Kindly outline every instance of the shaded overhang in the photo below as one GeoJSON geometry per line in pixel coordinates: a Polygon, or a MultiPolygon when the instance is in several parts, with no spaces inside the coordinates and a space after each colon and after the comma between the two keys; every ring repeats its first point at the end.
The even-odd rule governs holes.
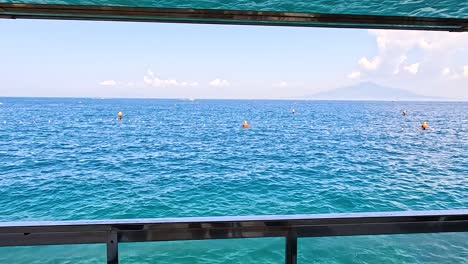
{"type": "Polygon", "coordinates": [[[421,0],[417,1],[403,0],[293,0],[163,0],[11,0],[0,0],[0,18],[16,19],[21,18],[40,19],[85,20],[157,22],[258,25],[314,27],[405,29],[468,32],[468,0],[421,0]]]}

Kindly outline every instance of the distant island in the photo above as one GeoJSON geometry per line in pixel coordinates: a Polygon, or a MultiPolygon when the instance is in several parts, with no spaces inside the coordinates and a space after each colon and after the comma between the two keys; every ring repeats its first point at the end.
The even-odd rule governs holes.
{"type": "Polygon", "coordinates": [[[303,99],[318,100],[358,100],[381,101],[453,101],[453,99],[440,97],[423,96],[406,90],[382,86],[371,82],[364,82],[355,85],[339,88],[329,91],[304,96],[303,99]]]}

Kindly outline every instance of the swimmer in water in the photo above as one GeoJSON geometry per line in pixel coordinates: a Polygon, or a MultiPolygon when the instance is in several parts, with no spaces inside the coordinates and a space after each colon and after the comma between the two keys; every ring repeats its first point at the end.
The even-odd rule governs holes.
{"type": "Polygon", "coordinates": [[[295,109],[293,109],[295,108],[291,109],[291,113],[294,114],[295,114],[295,109]]]}
{"type": "Polygon", "coordinates": [[[406,110],[405,112],[404,110],[402,113],[403,116],[406,116],[407,114],[406,110]]]}

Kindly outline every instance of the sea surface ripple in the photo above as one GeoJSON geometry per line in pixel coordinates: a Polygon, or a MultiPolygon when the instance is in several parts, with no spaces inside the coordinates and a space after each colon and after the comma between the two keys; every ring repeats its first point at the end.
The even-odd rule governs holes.
{"type": "MultiPolygon", "coordinates": [[[[181,100],[53,98],[0,98],[0,221],[102,219],[242,215],[288,214],[423,210],[468,208],[468,103],[416,102],[279,101],[245,100],[181,100]],[[423,132],[419,127],[425,119],[431,128],[423,132]],[[247,130],[240,127],[245,119],[252,125],[247,130]],[[118,111],[125,113],[122,122],[116,119],[118,111]],[[407,110],[408,116],[401,116],[401,110],[407,110]],[[297,114],[289,113],[293,107],[297,114]]],[[[299,245],[300,263],[468,263],[468,234],[453,234],[301,239],[299,245]]],[[[153,243],[121,245],[122,263],[184,263],[283,263],[285,242],[281,239],[248,239],[244,240],[153,243]]],[[[0,263],[77,263],[105,263],[105,249],[99,245],[81,246],[40,247],[0,249],[0,263]],[[24,256],[34,251],[35,255],[24,256]]]]}

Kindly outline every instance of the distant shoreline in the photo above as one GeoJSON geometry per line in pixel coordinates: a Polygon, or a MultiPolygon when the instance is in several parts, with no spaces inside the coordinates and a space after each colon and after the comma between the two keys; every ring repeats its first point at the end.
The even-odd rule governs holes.
{"type": "Polygon", "coordinates": [[[160,100],[189,101],[205,101],[216,100],[237,101],[235,100],[244,101],[316,101],[327,102],[325,101],[334,102],[340,101],[347,102],[396,102],[394,103],[403,102],[432,102],[449,103],[457,102],[464,103],[468,102],[468,99],[463,99],[427,100],[422,99],[420,100],[388,100],[384,99],[380,100],[364,99],[319,99],[297,98],[192,98],[157,98],[149,97],[151,98],[139,97],[83,97],[43,96],[0,96],[0,100],[9,98],[14,99],[74,99],[97,100],[120,100],[124,99],[129,100],[160,100]]]}

